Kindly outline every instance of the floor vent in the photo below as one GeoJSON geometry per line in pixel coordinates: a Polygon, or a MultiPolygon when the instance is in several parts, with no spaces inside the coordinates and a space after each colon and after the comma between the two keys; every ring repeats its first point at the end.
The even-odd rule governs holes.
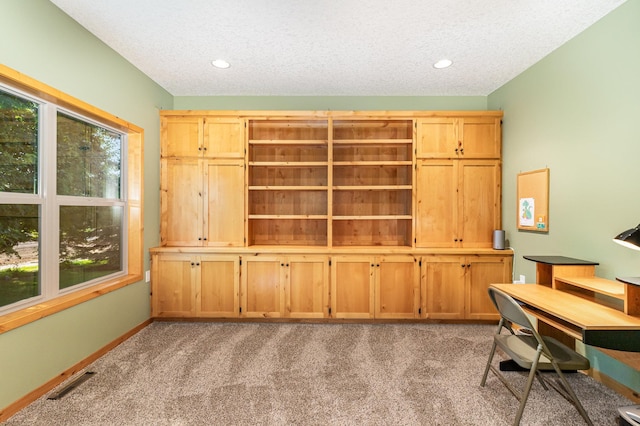
{"type": "Polygon", "coordinates": [[[74,380],[58,391],[53,393],[47,397],[48,400],[58,400],[88,379],[96,372],[86,372],[74,380]]]}

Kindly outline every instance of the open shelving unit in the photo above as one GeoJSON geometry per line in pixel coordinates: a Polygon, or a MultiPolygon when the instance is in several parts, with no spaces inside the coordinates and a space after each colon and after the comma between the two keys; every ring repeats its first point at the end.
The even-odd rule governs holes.
{"type": "Polygon", "coordinates": [[[249,120],[248,135],[248,200],[248,245],[373,246],[412,246],[413,189],[413,121],[404,119],[346,120],[308,120],[295,118],[284,120],[249,120]]]}
{"type": "Polygon", "coordinates": [[[413,134],[413,120],[390,120],[334,120],[332,128],[332,240],[333,246],[412,246],[412,224],[413,204],[412,200],[413,134]]]}
{"type": "Polygon", "coordinates": [[[249,125],[249,143],[247,176],[248,188],[248,245],[327,245],[328,219],[329,167],[328,120],[250,120],[249,125]]]}

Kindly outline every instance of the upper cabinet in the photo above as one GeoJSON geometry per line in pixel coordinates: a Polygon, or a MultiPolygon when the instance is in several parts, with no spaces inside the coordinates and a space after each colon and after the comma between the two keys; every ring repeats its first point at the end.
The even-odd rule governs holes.
{"type": "Polygon", "coordinates": [[[237,118],[218,117],[164,116],[161,122],[161,144],[163,157],[189,157],[214,158],[244,158],[244,120],[237,118]]]}
{"type": "Polygon", "coordinates": [[[489,115],[488,116],[454,117],[430,117],[417,119],[417,133],[416,154],[418,158],[479,159],[499,159],[501,155],[501,117],[489,115]]]}
{"type": "Polygon", "coordinates": [[[163,111],[161,115],[161,240],[162,246],[211,246],[258,247],[296,246],[336,248],[490,248],[493,231],[500,228],[501,194],[501,112],[416,112],[248,111],[163,111]]]}

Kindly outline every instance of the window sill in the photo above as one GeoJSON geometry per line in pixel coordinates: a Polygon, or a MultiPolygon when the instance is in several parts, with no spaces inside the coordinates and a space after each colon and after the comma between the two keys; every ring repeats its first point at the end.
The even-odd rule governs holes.
{"type": "Polygon", "coordinates": [[[142,280],[141,274],[132,274],[123,277],[119,277],[111,280],[46,301],[36,305],[25,308],[15,312],[0,316],[0,334],[4,333],[27,324],[59,312],[116,290],[142,280]]]}

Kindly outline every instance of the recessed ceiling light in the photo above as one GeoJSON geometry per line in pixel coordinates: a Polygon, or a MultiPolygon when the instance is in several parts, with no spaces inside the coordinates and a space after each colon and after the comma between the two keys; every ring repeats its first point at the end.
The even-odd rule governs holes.
{"type": "Polygon", "coordinates": [[[226,61],[221,59],[217,59],[217,60],[212,61],[212,65],[217,68],[222,69],[226,69],[230,67],[230,64],[226,61]]]}
{"type": "Polygon", "coordinates": [[[448,59],[442,59],[434,63],[433,67],[437,69],[441,69],[446,68],[452,65],[452,61],[448,59]]]}

